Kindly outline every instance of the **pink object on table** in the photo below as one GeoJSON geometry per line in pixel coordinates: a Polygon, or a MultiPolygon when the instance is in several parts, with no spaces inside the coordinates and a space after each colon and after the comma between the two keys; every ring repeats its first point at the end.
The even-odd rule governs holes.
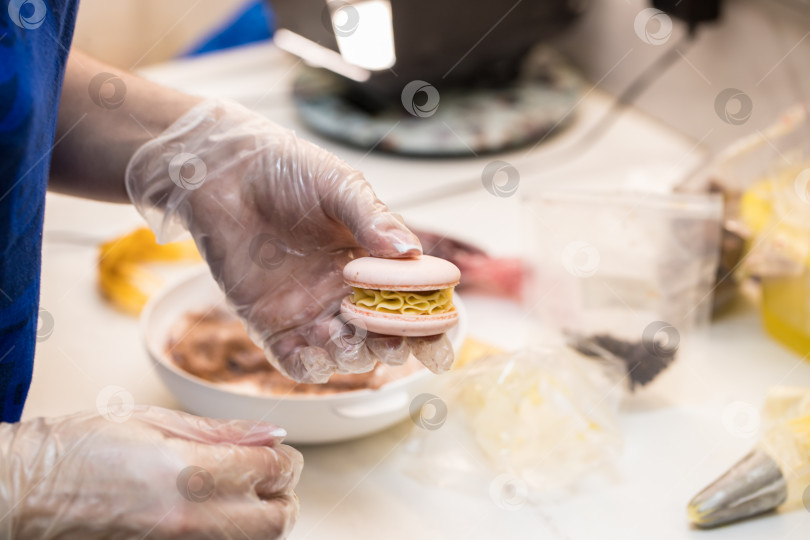
{"type": "Polygon", "coordinates": [[[524,283],[528,277],[528,269],[522,259],[514,258],[491,257],[486,252],[472,244],[452,237],[422,230],[414,230],[420,240],[425,254],[432,255],[451,262],[458,267],[461,273],[461,279],[457,290],[465,293],[484,294],[506,298],[520,302],[523,298],[524,283]]]}

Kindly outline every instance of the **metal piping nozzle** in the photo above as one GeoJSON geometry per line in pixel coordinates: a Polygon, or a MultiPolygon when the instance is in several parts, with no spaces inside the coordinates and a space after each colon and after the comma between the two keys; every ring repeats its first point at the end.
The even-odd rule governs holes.
{"type": "Polygon", "coordinates": [[[687,509],[689,519],[699,527],[708,528],[750,517],[774,509],[786,501],[788,495],[787,482],[778,464],[768,454],[756,448],[747,455],[723,475],[693,498],[687,509]]]}

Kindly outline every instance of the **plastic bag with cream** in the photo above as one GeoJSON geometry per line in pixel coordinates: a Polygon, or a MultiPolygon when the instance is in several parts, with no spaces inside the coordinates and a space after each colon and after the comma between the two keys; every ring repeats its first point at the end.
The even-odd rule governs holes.
{"type": "Polygon", "coordinates": [[[562,345],[553,345],[482,358],[444,376],[434,394],[424,394],[414,399],[410,414],[416,426],[400,454],[404,470],[420,481],[470,492],[489,492],[495,503],[503,507],[513,507],[527,503],[535,496],[545,497],[565,493],[587,473],[611,463],[623,445],[615,414],[622,394],[622,386],[618,383],[621,367],[591,360],[562,345]]]}

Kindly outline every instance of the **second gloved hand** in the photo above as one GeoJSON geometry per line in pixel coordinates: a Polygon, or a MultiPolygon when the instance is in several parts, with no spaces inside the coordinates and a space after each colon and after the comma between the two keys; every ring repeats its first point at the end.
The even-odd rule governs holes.
{"type": "Polygon", "coordinates": [[[325,382],[334,372],[357,373],[371,370],[377,360],[394,365],[404,362],[411,352],[435,373],[448,370],[454,357],[448,338],[443,335],[420,338],[405,338],[372,334],[346,324],[338,315],[340,300],[349,293],[342,280],[342,268],[350,259],[367,254],[393,258],[421,255],[420,241],[379,201],[362,174],[332,154],[236,104],[215,100],[201,103],[133,155],[126,172],[126,186],[131,199],[163,243],[187,228],[227,298],[245,323],[253,340],[264,348],[271,363],[290,378],[303,382],[325,382]]]}
{"type": "Polygon", "coordinates": [[[126,415],[115,412],[109,417],[93,411],[52,419],[41,418],[15,424],[0,424],[0,538],[20,540],[132,540],[148,538],[158,540],[236,539],[273,540],[287,537],[297,517],[299,504],[294,492],[304,460],[298,451],[281,443],[284,431],[265,422],[214,420],[154,407],[139,406],[126,415]]]}

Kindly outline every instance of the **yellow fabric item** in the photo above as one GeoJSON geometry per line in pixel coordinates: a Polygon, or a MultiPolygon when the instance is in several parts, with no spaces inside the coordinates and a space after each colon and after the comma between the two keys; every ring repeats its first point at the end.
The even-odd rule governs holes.
{"type": "Polygon", "coordinates": [[[453,310],[452,296],[453,288],[430,291],[392,291],[358,288],[353,287],[352,302],[357,305],[380,312],[412,315],[445,313],[453,310]]]}
{"type": "Polygon", "coordinates": [[[99,246],[98,281],[102,295],[124,311],[138,315],[150,296],[159,288],[161,281],[159,277],[146,269],[144,263],[162,261],[193,261],[200,260],[200,256],[193,241],[189,240],[161,245],[157,244],[154,234],[148,228],[139,228],[131,233],[104,243],[99,246]]]}

